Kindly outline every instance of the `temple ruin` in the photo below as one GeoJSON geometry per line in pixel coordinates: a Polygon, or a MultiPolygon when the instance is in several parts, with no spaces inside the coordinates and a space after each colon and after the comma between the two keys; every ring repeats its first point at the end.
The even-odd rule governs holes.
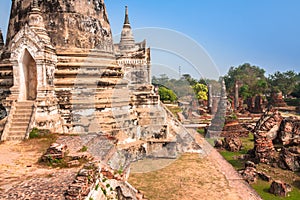
{"type": "Polygon", "coordinates": [[[1,140],[20,140],[28,138],[30,131],[34,128],[48,130],[53,133],[76,134],[99,134],[115,139],[118,144],[122,145],[138,141],[147,146],[147,153],[152,155],[154,151],[163,156],[174,155],[174,151],[194,151],[193,139],[189,134],[164,106],[159,102],[159,96],[154,93],[151,83],[150,52],[145,40],[137,43],[134,38],[129,20],[128,10],[126,6],[124,23],[119,44],[114,44],[105,5],[103,0],[91,1],[66,1],[14,0],[12,4],[10,20],[5,44],[1,41],[0,80],[0,94],[3,110],[1,140]],[[165,148],[169,150],[161,150],[165,148]]]}

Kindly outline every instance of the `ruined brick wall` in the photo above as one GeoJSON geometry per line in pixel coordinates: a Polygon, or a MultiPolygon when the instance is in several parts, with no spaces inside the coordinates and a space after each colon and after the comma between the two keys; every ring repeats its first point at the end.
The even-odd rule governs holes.
{"type": "Polygon", "coordinates": [[[283,118],[278,111],[272,111],[272,112],[264,114],[258,122],[256,126],[254,142],[254,150],[255,156],[258,162],[267,163],[271,164],[274,166],[278,166],[281,168],[290,170],[295,171],[299,171],[300,169],[300,120],[295,117],[283,118]]]}
{"type": "Polygon", "coordinates": [[[267,163],[271,162],[276,155],[276,152],[273,144],[273,140],[277,137],[277,133],[279,129],[282,119],[283,119],[279,112],[275,111],[274,113],[267,114],[266,112],[264,116],[257,122],[256,129],[254,137],[254,144],[255,156],[259,162],[266,163],[267,163]]]}

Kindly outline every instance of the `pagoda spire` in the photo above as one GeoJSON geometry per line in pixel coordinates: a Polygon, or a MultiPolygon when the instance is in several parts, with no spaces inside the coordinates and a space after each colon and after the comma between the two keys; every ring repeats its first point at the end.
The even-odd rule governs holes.
{"type": "Polygon", "coordinates": [[[129,7],[125,6],[125,18],[123,27],[121,35],[121,38],[119,46],[121,51],[129,51],[135,48],[135,42],[131,28],[129,21],[128,8],[129,7]]]}
{"type": "Polygon", "coordinates": [[[128,6],[125,6],[125,15],[124,26],[127,25],[131,26],[130,25],[128,13],[128,6]]]}
{"type": "Polygon", "coordinates": [[[33,0],[32,9],[37,8],[38,8],[38,0],[33,0]]]}

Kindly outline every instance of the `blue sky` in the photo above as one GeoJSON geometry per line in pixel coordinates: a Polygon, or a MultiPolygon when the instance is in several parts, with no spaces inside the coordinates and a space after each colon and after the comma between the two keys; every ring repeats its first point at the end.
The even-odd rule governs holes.
{"type": "MultiPolygon", "coordinates": [[[[246,62],[262,67],[267,71],[266,75],[277,71],[295,70],[300,73],[300,1],[296,0],[226,0],[188,0],[184,1],[180,0],[153,0],[149,1],[133,0],[106,0],[106,5],[112,29],[114,35],[117,35],[121,30],[124,17],[124,6],[129,5],[130,22],[133,28],[138,29],[146,27],[155,27],[173,30],[180,33],[183,33],[184,37],[188,37],[199,45],[212,61],[220,75],[226,74],[230,66],[237,66],[246,62]]],[[[179,61],[167,55],[160,56],[154,52],[152,61],[168,68],[173,68],[174,73],[178,73],[178,66],[181,66],[182,73],[190,73],[197,77],[188,65],[192,63],[186,62],[189,58],[184,61],[179,61]],[[160,57],[164,57],[165,61],[160,61],[160,57]]],[[[7,28],[11,0],[1,0],[0,5],[0,28],[5,32],[7,28]]],[[[200,70],[205,71],[206,62],[200,70]]],[[[143,35],[147,38],[151,33],[143,35]]]]}

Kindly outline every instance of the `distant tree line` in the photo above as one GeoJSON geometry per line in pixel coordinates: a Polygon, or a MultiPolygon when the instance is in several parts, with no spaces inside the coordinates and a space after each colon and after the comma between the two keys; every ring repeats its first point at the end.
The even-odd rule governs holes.
{"type": "Polygon", "coordinates": [[[285,72],[281,72],[277,71],[273,74],[270,74],[267,78],[265,75],[265,70],[257,66],[252,65],[248,63],[243,64],[237,67],[231,67],[228,72],[224,77],[225,83],[226,83],[227,91],[233,95],[235,87],[236,82],[239,86],[239,90],[240,96],[244,99],[254,96],[259,95],[270,95],[271,93],[275,93],[282,92],[284,97],[291,96],[299,98],[300,96],[300,73],[297,73],[292,70],[289,70],[285,72]]]}
{"type": "MultiPolygon", "coordinates": [[[[300,73],[290,70],[283,72],[276,71],[275,73],[271,74],[266,77],[264,69],[257,66],[246,63],[236,67],[231,67],[228,72],[223,78],[224,78],[227,90],[227,93],[233,95],[235,90],[235,84],[238,84],[240,97],[244,99],[258,95],[267,96],[271,96],[272,93],[277,93],[282,92],[284,97],[291,97],[300,98],[300,73]]],[[[158,77],[154,76],[152,78],[152,84],[159,88],[158,92],[162,101],[176,102],[180,98],[188,96],[194,96],[200,101],[204,101],[208,100],[208,84],[212,85],[213,90],[212,91],[213,95],[218,95],[220,88],[219,81],[200,78],[198,81],[189,74],[185,74],[179,79],[169,78],[166,74],[162,74],[158,77]]]]}
{"type": "Polygon", "coordinates": [[[200,101],[206,101],[208,98],[208,87],[207,85],[209,82],[217,84],[217,81],[211,80],[200,79],[198,80],[192,77],[188,74],[184,74],[180,79],[169,78],[166,74],[162,74],[158,77],[154,76],[152,78],[152,84],[158,87],[158,91],[160,96],[161,101],[167,101],[174,102],[181,98],[189,96],[193,96],[195,97],[200,101]]]}

